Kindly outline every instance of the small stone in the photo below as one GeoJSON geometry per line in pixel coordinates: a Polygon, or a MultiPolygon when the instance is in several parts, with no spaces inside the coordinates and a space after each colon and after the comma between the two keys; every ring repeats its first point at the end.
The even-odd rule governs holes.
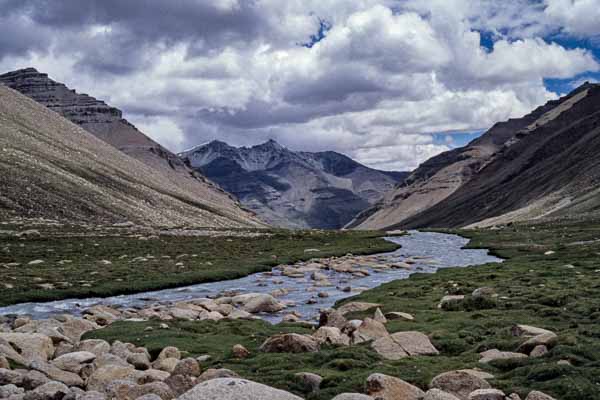
{"type": "Polygon", "coordinates": [[[245,347],[240,344],[235,344],[232,349],[232,353],[235,358],[242,359],[247,358],[250,354],[250,353],[245,347]]]}

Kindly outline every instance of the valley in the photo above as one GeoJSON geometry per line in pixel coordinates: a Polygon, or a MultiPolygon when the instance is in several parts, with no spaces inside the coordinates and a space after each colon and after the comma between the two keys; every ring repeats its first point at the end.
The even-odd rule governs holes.
{"type": "Polygon", "coordinates": [[[250,147],[237,147],[215,140],[175,155],[125,120],[120,110],[90,96],[77,93],[34,69],[27,68],[0,75],[0,398],[15,400],[173,400],[238,399],[252,391],[254,400],[269,398],[288,400],[551,400],[600,399],[599,268],[600,230],[597,202],[600,85],[588,82],[521,117],[499,122],[467,145],[434,155],[411,172],[379,171],[339,153],[293,151],[273,140],[250,147]]]}

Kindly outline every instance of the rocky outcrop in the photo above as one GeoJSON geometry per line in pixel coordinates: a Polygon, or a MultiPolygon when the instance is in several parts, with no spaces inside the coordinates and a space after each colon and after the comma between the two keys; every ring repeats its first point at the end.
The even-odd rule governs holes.
{"type": "Polygon", "coordinates": [[[407,173],[388,172],[371,169],[341,154],[334,152],[325,152],[313,153],[291,151],[272,140],[260,145],[237,148],[218,141],[199,146],[180,154],[186,163],[220,185],[226,190],[238,197],[243,204],[272,225],[297,228],[328,228],[333,229],[342,227],[357,214],[373,204],[405,177],[407,173]]]}
{"type": "Polygon", "coordinates": [[[90,96],[79,94],[33,69],[29,68],[0,75],[0,113],[2,117],[0,141],[3,162],[0,168],[0,181],[3,191],[0,201],[0,213],[10,209],[11,216],[39,217],[80,221],[116,222],[131,221],[148,225],[183,225],[188,223],[200,226],[219,227],[263,226],[240,206],[231,197],[198,173],[188,168],[178,157],[150,139],[123,118],[120,111],[90,96]],[[23,94],[34,100],[26,100],[23,94]]]}

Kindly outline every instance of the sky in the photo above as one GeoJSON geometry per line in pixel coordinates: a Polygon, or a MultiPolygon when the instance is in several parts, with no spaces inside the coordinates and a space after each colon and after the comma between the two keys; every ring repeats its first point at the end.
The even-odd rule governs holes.
{"type": "Polygon", "coordinates": [[[566,93],[585,81],[600,82],[600,0],[178,0],[0,0],[0,73],[31,66],[78,91],[89,94],[123,110],[129,121],[174,152],[216,139],[235,145],[251,145],[274,139],[293,150],[315,151],[330,150],[340,151],[371,167],[389,170],[410,170],[433,155],[467,143],[498,121],[524,115],[537,106],[566,93]]]}

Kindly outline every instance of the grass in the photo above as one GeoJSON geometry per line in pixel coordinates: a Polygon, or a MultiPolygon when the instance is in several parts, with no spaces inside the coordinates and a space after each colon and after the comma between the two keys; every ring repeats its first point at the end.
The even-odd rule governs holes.
{"type": "MultiPolygon", "coordinates": [[[[34,227],[42,232],[40,237],[23,240],[0,231],[0,306],[32,301],[48,301],[68,298],[103,297],[176,287],[206,282],[238,278],[257,272],[268,270],[277,264],[294,262],[317,257],[341,256],[351,252],[355,254],[369,254],[396,250],[397,245],[381,240],[381,232],[289,231],[278,230],[262,232],[268,235],[256,237],[191,237],[162,235],[151,240],[139,240],[137,236],[115,230],[87,231],[77,227],[47,227],[34,227]],[[44,259],[44,264],[28,265],[29,261],[44,259]],[[306,253],[305,249],[318,249],[321,251],[306,253]],[[146,261],[133,261],[137,257],[143,257],[146,261]]],[[[10,226],[0,226],[3,231],[11,230],[10,226]]],[[[23,231],[24,227],[11,227],[23,231]]]]}
{"type": "Polygon", "coordinates": [[[169,330],[142,331],[147,325],[156,327],[157,322],[122,322],[87,335],[112,340],[129,341],[149,347],[154,354],[166,345],[175,345],[193,355],[208,353],[214,358],[207,366],[231,368],[244,377],[304,395],[308,399],[329,399],[342,392],[363,391],[366,377],[375,372],[390,374],[425,388],[435,374],[455,369],[480,367],[497,376],[492,385],[508,392],[516,391],[523,399],[530,390],[540,390],[562,400],[600,399],[600,240],[600,224],[588,222],[584,224],[542,225],[519,225],[500,230],[478,230],[460,232],[472,239],[468,247],[489,247],[496,254],[506,259],[505,263],[465,268],[443,269],[433,275],[417,274],[406,280],[395,281],[365,292],[351,299],[382,303],[384,311],[402,311],[412,313],[416,321],[390,321],[387,326],[389,331],[417,330],[429,334],[441,354],[433,357],[408,358],[397,361],[384,361],[366,345],[349,348],[326,348],[318,354],[263,354],[256,351],[266,336],[281,331],[306,332],[306,328],[291,324],[273,326],[260,322],[174,322],[169,330]],[[544,357],[513,361],[496,362],[490,365],[478,364],[479,352],[494,348],[514,352],[521,340],[510,335],[511,326],[518,323],[550,329],[559,334],[559,344],[544,357]],[[436,305],[444,294],[470,294],[474,289],[485,286],[493,287],[501,297],[495,302],[469,301],[454,311],[439,310],[436,305]],[[293,377],[294,372],[315,372],[324,377],[321,393],[314,395],[303,394],[293,377]],[[242,343],[251,350],[252,356],[244,360],[233,360],[229,352],[233,343],[242,343]],[[558,365],[558,360],[568,360],[572,365],[558,365]]]}

